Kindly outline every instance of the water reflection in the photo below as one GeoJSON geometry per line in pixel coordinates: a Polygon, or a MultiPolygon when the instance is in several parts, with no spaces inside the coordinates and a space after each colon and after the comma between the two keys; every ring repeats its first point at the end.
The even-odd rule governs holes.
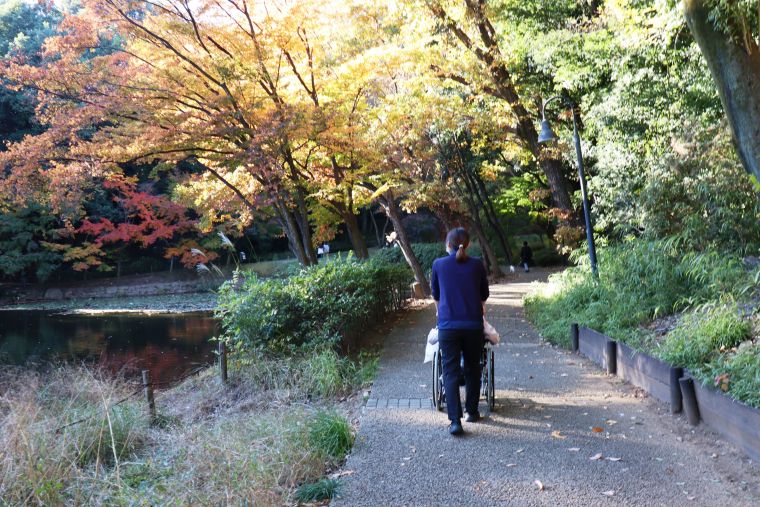
{"type": "Polygon", "coordinates": [[[200,366],[213,363],[212,345],[207,340],[217,332],[216,322],[209,312],[204,312],[170,315],[114,315],[108,316],[52,315],[44,311],[1,311],[0,316],[0,362],[18,364],[51,360],[60,361],[85,361],[92,362],[114,372],[124,369],[129,375],[137,374],[142,369],[149,369],[155,382],[168,382],[179,378],[200,366]]]}

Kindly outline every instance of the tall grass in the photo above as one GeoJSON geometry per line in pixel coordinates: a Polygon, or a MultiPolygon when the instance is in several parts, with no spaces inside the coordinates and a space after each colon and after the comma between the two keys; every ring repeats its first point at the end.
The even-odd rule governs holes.
{"type": "Polygon", "coordinates": [[[321,412],[302,407],[291,406],[264,412],[231,414],[224,417],[216,417],[159,433],[156,437],[156,444],[133,465],[129,473],[130,480],[120,491],[99,490],[101,503],[131,503],[136,500],[145,505],[221,505],[225,504],[280,505],[288,503],[294,496],[299,485],[312,482],[324,476],[329,466],[335,462],[326,458],[321,442],[312,440],[312,433],[321,427],[321,412]]]}
{"type": "Polygon", "coordinates": [[[570,323],[577,323],[596,329],[618,340],[677,365],[687,367],[705,383],[720,377],[722,386],[739,400],[760,405],[760,396],[751,391],[760,386],[760,361],[757,357],[759,339],[756,325],[760,290],[758,283],[760,269],[745,267],[738,256],[712,250],[683,253],[683,241],[672,239],[655,241],[639,240],[600,249],[599,280],[594,279],[585,260],[576,253],[580,265],[553,276],[525,299],[526,314],[546,339],[568,346],[570,323]],[[650,330],[650,323],[668,315],[671,319],[658,334],[650,330]]]}
{"type": "Polygon", "coordinates": [[[638,241],[602,248],[599,252],[599,280],[594,280],[584,258],[575,254],[582,264],[551,277],[550,283],[539,288],[526,298],[526,312],[545,337],[553,342],[568,345],[570,324],[576,322],[596,329],[639,348],[648,347],[646,334],[639,327],[660,317],[674,314],[687,308],[726,296],[740,297],[747,292],[751,279],[738,258],[715,252],[682,254],[679,241],[638,241]]]}
{"type": "Polygon", "coordinates": [[[667,337],[655,350],[655,354],[674,365],[689,368],[695,372],[703,369],[722,353],[735,347],[750,337],[751,327],[750,322],[741,316],[736,302],[723,304],[708,304],[701,307],[694,312],[684,315],[679,325],[669,333],[667,337]]]}
{"type": "Polygon", "coordinates": [[[131,388],[122,381],[99,377],[85,369],[71,370],[55,370],[45,382],[38,374],[7,370],[0,381],[0,496],[8,504],[25,504],[48,505],[61,503],[62,499],[82,500],[81,492],[74,486],[82,480],[94,480],[102,468],[114,470],[114,481],[118,485],[121,463],[130,459],[144,444],[147,438],[147,425],[135,402],[130,399],[114,407],[116,402],[127,397],[131,388]]]}
{"type": "Polygon", "coordinates": [[[377,359],[370,356],[356,363],[327,348],[299,358],[231,364],[231,383],[222,387],[211,369],[168,391],[156,393],[161,427],[149,427],[140,393],[115,406],[138,387],[121,380],[104,378],[80,368],[59,368],[45,375],[15,371],[0,378],[0,497],[3,505],[50,505],[73,504],[128,505],[219,505],[223,504],[282,505],[294,501],[304,485],[314,485],[313,494],[334,492],[337,485],[321,481],[343,460],[353,444],[353,430],[335,402],[362,386],[377,359]]]}

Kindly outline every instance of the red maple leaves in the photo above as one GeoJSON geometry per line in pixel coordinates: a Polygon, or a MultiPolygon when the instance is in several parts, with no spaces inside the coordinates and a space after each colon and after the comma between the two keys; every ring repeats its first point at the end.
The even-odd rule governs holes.
{"type": "Polygon", "coordinates": [[[82,270],[103,264],[101,259],[107,255],[104,249],[107,245],[127,244],[132,243],[147,248],[162,240],[167,241],[177,240],[181,244],[167,246],[165,253],[166,257],[181,256],[184,265],[192,265],[207,259],[198,259],[188,253],[197,245],[194,241],[181,240],[181,235],[194,231],[197,221],[187,217],[187,209],[183,206],[173,202],[165,195],[155,195],[137,188],[136,179],[118,175],[111,175],[102,185],[113,193],[112,199],[123,212],[124,220],[116,222],[104,217],[95,219],[87,218],[74,230],[75,234],[88,237],[88,244],[95,255],[89,256],[90,261],[80,262],[74,265],[74,269],[82,270]]]}

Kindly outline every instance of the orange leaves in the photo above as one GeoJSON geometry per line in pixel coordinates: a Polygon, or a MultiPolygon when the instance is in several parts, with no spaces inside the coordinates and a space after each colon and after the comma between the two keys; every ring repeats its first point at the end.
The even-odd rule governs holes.
{"type": "Polygon", "coordinates": [[[730,385],[730,378],[729,374],[725,373],[716,376],[714,380],[714,385],[720,389],[724,392],[728,392],[730,385]]]}

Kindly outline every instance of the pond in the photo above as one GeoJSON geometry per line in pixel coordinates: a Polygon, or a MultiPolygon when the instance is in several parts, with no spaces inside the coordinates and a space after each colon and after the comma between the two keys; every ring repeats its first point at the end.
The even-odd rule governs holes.
{"type": "Polygon", "coordinates": [[[44,311],[24,310],[20,311],[0,311],[0,364],[44,363],[49,361],[86,362],[114,373],[123,372],[130,377],[137,376],[141,370],[148,369],[154,382],[163,384],[175,381],[200,367],[213,363],[215,356],[209,338],[218,333],[217,322],[209,312],[151,315],[123,314],[113,315],[59,315],[44,311]]]}

